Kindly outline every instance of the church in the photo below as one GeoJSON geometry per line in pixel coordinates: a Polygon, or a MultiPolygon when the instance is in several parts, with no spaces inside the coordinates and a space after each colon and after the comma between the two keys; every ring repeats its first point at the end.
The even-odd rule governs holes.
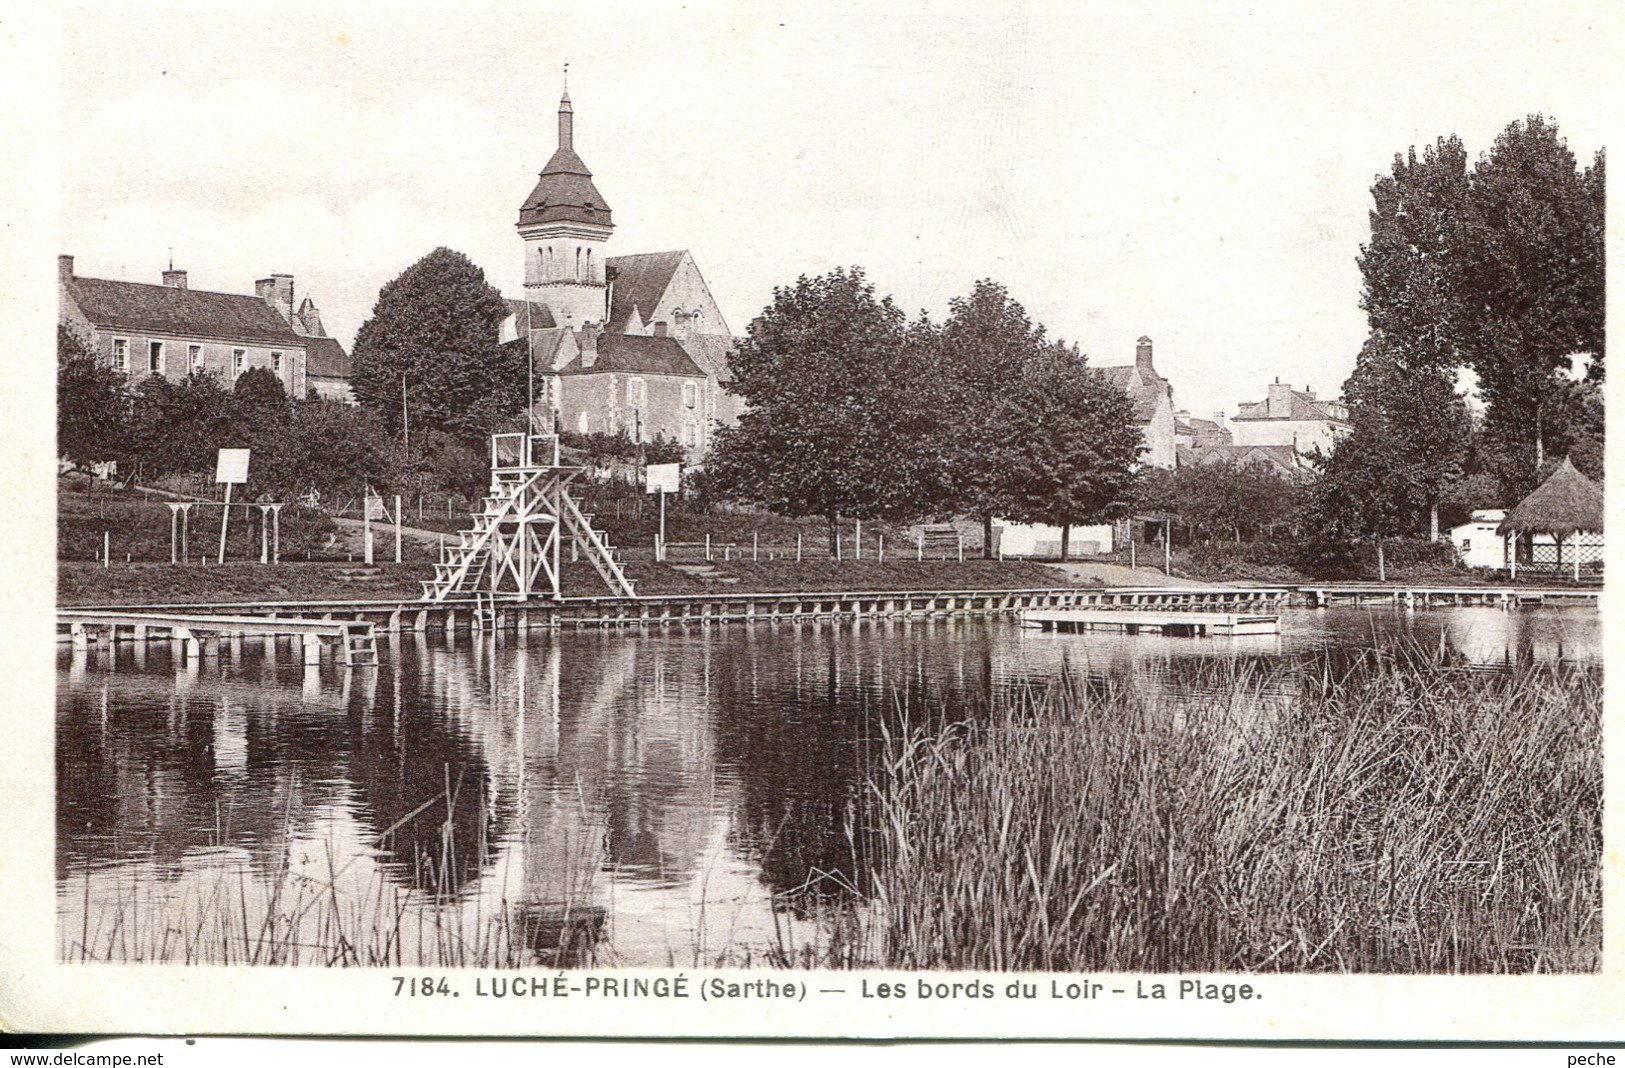
{"type": "Polygon", "coordinates": [[[519,209],[517,228],[524,255],[524,297],[506,300],[511,314],[503,325],[502,342],[526,349],[535,373],[536,407],[550,411],[555,425],[567,433],[622,433],[645,442],[664,437],[682,444],[691,463],[702,460],[715,427],[737,421],[740,402],[725,391],[734,339],[691,254],[685,250],[611,256],[607,250],[613,230],[612,212],[573,144],[573,107],[566,88],[558,111],[558,146],[519,209]]]}

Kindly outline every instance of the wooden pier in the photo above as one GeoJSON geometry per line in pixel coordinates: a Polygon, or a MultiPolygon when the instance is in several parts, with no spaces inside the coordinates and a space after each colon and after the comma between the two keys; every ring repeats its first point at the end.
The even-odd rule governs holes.
{"type": "Polygon", "coordinates": [[[1393,605],[1408,608],[1449,607],[1478,605],[1506,608],[1552,606],[1594,606],[1600,603],[1600,587],[1436,586],[1402,586],[1374,583],[1340,583],[1298,587],[1298,592],[1309,607],[1393,605]]]}
{"type": "Polygon", "coordinates": [[[430,603],[418,600],[398,600],[148,605],[59,610],[59,633],[71,628],[73,615],[120,616],[119,627],[127,631],[139,624],[156,625],[150,617],[201,616],[286,624],[299,620],[328,623],[364,622],[385,633],[592,628],[639,628],[772,621],[1011,617],[1022,610],[1084,608],[1201,611],[1233,611],[1283,606],[1293,592],[1285,587],[1072,587],[1017,590],[973,590],[739,593],[663,596],[526,599],[485,594],[430,603]]]}
{"type": "Polygon", "coordinates": [[[66,627],[68,641],[77,649],[85,649],[93,642],[111,644],[121,641],[171,641],[182,659],[210,659],[218,657],[220,640],[239,640],[248,636],[270,639],[286,636],[301,638],[305,664],[319,664],[323,658],[338,653],[346,667],[370,667],[378,665],[374,624],[363,620],[322,619],[244,614],[230,615],[201,612],[194,606],[183,612],[157,609],[59,609],[56,615],[59,629],[66,627]]]}
{"type": "Polygon", "coordinates": [[[1059,633],[1076,633],[1105,630],[1134,635],[1144,632],[1179,637],[1278,635],[1280,631],[1279,614],[1218,612],[1185,610],[1149,611],[1104,608],[1096,609],[1025,610],[1018,615],[1024,627],[1059,633]]]}

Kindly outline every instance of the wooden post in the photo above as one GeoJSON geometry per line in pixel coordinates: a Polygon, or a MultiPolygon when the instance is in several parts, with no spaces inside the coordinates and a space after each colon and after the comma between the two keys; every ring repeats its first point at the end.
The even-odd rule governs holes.
{"type": "Polygon", "coordinates": [[[923,525],[917,535],[917,561],[923,562],[923,546],[924,536],[923,525]]]}
{"type": "Polygon", "coordinates": [[[1131,568],[1132,569],[1137,567],[1137,556],[1136,547],[1131,528],[1129,539],[1130,542],[1131,568]]]}
{"type": "Polygon", "coordinates": [[[884,540],[884,534],[878,535],[877,560],[878,563],[883,564],[885,559],[884,552],[885,545],[884,540]]]}
{"type": "Polygon", "coordinates": [[[1164,555],[1165,557],[1165,575],[1171,575],[1171,519],[1165,519],[1164,555]]]}
{"type": "Polygon", "coordinates": [[[261,561],[262,565],[270,563],[269,528],[270,530],[268,508],[261,506],[261,522],[262,546],[261,561]]]}
{"type": "MultiPolygon", "coordinates": [[[[664,548],[666,537],[666,530],[665,517],[666,511],[665,502],[666,492],[662,486],[659,491],[659,529],[657,541],[657,560],[664,560],[664,548]]],[[[617,498],[617,514],[619,518],[619,498],[617,498]]]]}
{"type": "Polygon", "coordinates": [[[755,562],[759,560],[759,533],[753,530],[752,539],[752,561],[755,562]]]}
{"type": "Polygon", "coordinates": [[[110,566],[110,532],[104,530],[104,542],[102,554],[102,560],[105,570],[110,566]]]}
{"type": "Polygon", "coordinates": [[[185,562],[188,557],[188,526],[190,505],[185,505],[180,508],[181,522],[181,562],[185,562]]]}
{"type": "Polygon", "coordinates": [[[171,505],[171,565],[177,563],[178,538],[178,520],[179,510],[178,506],[171,505]]]}
{"type": "Polygon", "coordinates": [[[227,533],[233,483],[226,482],[225,497],[222,513],[222,521],[217,563],[223,564],[226,550],[227,533]]]}
{"type": "Polygon", "coordinates": [[[395,497],[395,561],[399,565],[402,561],[402,526],[401,497],[398,493],[395,497]]]}
{"type": "Polygon", "coordinates": [[[796,560],[798,563],[802,561],[802,533],[798,530],[796,537],[796,560]]]}
{"type": "Polygon", "coordinates": [[[705,533],[705,557],[708,562],[713,561],[710,533],[705,533]]]}
{"type": "Polygon", "coordinates": [[[855,521],[854,548],[854,559],[861,561],[862,557],[861,550],[861,518],[855,521]]]}
{"type": "Polygon", "coordinates": [[[280,526],[280,504],[272,505],[272,562],[277,565],[280,561],[280,546],[279,542],[280,526]]]}
{"type": "Polygon", "coordinates": [[[964,553],[963,536],[962,532],[956,531],[956,539],[957,545],[958,561],[962,563],[964,559],[964,553]]]}
{"type": "Polygon", "coordinates": [[[363,528],[363,549],[364,563],[369,566],[373,564],[373,541],[370,520],[370,510],[368,506],[368,498],[365,488],[362,496],[363,528]]]}
{"type": "Polygon", "coordinates": [[[838,563],[842,560],[841,543],[841,539],[837,529],[835,537],[835,558],[838,563]]]}

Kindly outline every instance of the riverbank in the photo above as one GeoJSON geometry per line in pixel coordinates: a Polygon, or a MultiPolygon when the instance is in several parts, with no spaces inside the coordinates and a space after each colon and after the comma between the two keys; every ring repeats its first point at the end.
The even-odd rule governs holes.
{"type": "MultiPolygon", "coordinates": [[[[705,564],[662,564],[634,558],[627,567],[640,595],[657,596],[716,593],[1030,589],[1073,586],[1156,585],[1165,581],[1160,572],[1095,565],[1068,565],[1067,569],[1016,561],[846,561],[814,560],[736,561],[705,564]]],[[[220,565],[116,564],[108,568],[80,561],[58,562],[58,604],[65,605],[166,604],[415,599],[434,569],[427,563],[385,564],[232,564],[220,565]]],[[[567,596],[602,596],[608,592],[588,563],[565,564],[564,590],[567,596]]]]}

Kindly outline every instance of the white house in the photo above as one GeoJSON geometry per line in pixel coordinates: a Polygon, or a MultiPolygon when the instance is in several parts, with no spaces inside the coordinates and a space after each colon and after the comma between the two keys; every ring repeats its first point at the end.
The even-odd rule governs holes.
{"type": "Polygon", "coordinates": [[[1484,509],[1472,511],[1470,521],[1450,529],[1449,536],[1459,561],[1469,568],[1505,569],[1506,565],[1506,538],[1496,532],[1506,515],[1505,509],[1484,509]]]}

